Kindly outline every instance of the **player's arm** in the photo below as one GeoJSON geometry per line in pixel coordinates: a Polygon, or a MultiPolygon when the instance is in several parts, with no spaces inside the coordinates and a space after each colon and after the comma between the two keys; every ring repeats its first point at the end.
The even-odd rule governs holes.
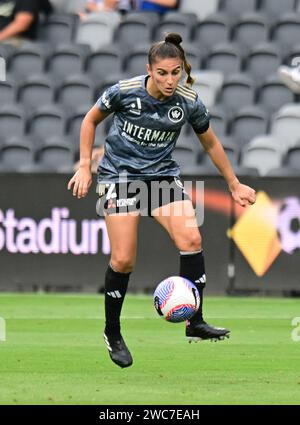
{"type": "Polygon", "coordinates": [[[22,33],[28,29],[32,24],[34,20],[34,16],[32,13],[23,11],[25,12],[20,12],[16,14],[15,19],[9,24],[1,31],[0,32],[0,41],[2,41],[14,36],[18,35],[22,35],[22,33]]]}
{"type": "Polygon", "coordinates": [[[104,112],[99,109],[97,105],[96,105],[91,108],[82,121],[80,133],[80,155],[79,168],[70,180],[68,184],[68,191],[73,187],[73,195],[81,198],[86,196],[92,183],[92,175],[91,171],[92,157],[92,153],[95,136],[96,127],[100,123],[109,115],[109,112],[104,112]]]}
{"type": "Polygon", "coordinates": [[[210,157],[214,164],[218,169],[223,176],[227,183],[230,191],[235,201],[242,206],[252,205],[256,199],[255,191],[248,186],[241,184],[235,174],[224,150],[221,143],[215,134],[213,130],[209,127],[207,131],[201,134],[197,134],[198,137],[205,150],[210,157]]]}

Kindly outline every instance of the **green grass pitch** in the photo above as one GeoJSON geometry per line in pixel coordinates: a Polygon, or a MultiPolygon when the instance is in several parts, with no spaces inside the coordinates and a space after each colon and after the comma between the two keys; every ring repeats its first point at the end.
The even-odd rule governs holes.
{"type": "Polygon", "coordinates": [[[104,324],[103,295],[90,295],[0,294],[0,316],[6,320],[6,342],[0,342],[0,404],[124,404],[179,404],[300,404],[300,342],[294,342],[291,337],[293,329],[292,318],[300,316],[299,301],[294,299],[266,298],[232,298],[206,297],[205,310],[207,320],[215,325],[225,326],[231,329],[231,338],[217,343],[208,341],[190,344],[184,338],[184,324],[167,323],[156,314],[150,296],[127,295],[122,313],[123,335],[134,358],[133,366],[123,370],[111,362],[102,338],[104,324]]]}

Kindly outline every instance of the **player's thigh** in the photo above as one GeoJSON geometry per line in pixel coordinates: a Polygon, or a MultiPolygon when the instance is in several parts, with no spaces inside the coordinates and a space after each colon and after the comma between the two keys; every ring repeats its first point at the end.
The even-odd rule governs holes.
{"type": "Polygon", "coordinates": [[[111,246],[112,256],[132,257],[133,259],[136,255],[137,243],[138,225],[140,217],[137,213],[128,213],[124,214],[120,213],[121,214],[114,214],[106,215],[105,218],[108,235],[110,242],[111,246]]]}
{"type": "Polygon", "coordinates": [[[179,249],[183,251],[192,251],[201,249],[201,235],[198,226],[195,211],[191,201],[189,200],[184,200],[171,203],[163,206],[153,211],[152,215],[167,231],[177,247],[179,249]]]}

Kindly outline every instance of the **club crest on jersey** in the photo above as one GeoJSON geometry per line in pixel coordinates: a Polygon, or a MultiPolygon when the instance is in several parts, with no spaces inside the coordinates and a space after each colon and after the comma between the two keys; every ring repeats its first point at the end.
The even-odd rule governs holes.
{"type": "Polygon", "coordinates": [[[182,108],[178,106],[173,106],[168,112],[168,117],[173,123],[177,123],[181,121],[182,120],[184,116],[184,112],[182,108]]]}

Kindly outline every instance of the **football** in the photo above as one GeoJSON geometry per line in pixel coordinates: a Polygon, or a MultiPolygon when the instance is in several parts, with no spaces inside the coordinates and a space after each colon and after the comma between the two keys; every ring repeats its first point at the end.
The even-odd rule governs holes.
{"type": "Polygon", "coordinates": [[[169,322],[178,323],[190,319],[195,314],[199,307],[200,303],[200,296],[196,287],[192,282],[185,278],[177,276],[171,276],[159,283],[154,292],[154,306],[159,315],[169,322]]]}

